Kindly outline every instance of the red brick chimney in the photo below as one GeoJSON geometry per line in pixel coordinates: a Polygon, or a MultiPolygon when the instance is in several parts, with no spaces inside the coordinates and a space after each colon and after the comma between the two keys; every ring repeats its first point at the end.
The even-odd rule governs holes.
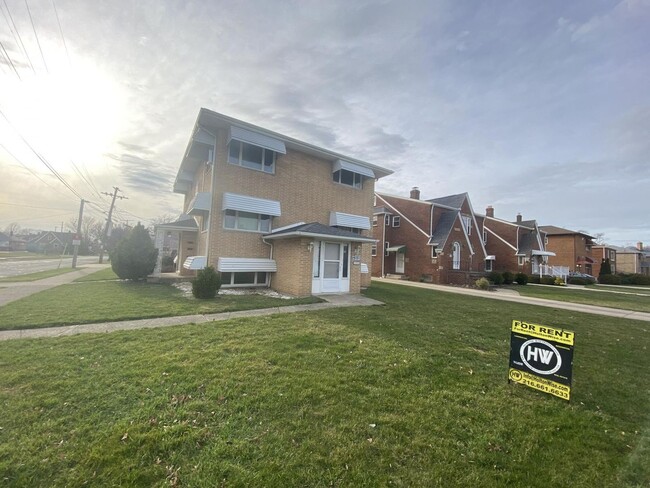
{"type": "Polygon", "coordinates": [[[521,213],[518,213],[516,218],[516,222],[519,224],[523,221],[522,217],[521,213]]]}
{"type": "Polygon", "coordinates": [[[643,242],[639,242],[641,241],[637,242],[636,246],[639,251],[643,251],[643,242]]]}
{"type": "Polygon", "coordinates": [[[494,209],[490,204],[486,209],[486,216],[492,218],[494,218],[494,209]]]}
{"type": "Polygon", "coordinates": [[[413,199],[419,200],[420,198],[420,191],[418,187],[413,187],[410,192],[410,198],[413,199]]]}

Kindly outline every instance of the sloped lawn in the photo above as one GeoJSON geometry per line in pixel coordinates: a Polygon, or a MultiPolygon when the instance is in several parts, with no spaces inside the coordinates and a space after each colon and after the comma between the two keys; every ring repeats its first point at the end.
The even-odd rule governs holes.
{"type": "Polygon", "coordinates": [[[649,387],[648,324],[385,284],[374,284],[367,294],[387,305],[249,318],[217,323],[49,339],[0,342],[0,469],[6,486],[180,486],[359,487],[363,486],[482,487],[641,487],[650,484],[649,387]],[[510,323],[513,318],[576,330],[573,402],[567,402],[506,382],[510,323]]]}

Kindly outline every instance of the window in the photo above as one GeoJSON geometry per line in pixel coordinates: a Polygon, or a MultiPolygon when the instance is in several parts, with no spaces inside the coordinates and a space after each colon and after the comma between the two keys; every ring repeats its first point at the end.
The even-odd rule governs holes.
{"type": "Polygon", "coordinates": [[[377,244],[373,244],[371,247],[371,255],[373,256],[377,256],[377,244]]]}
{"type": "Polygon", "coordinates": [[[492,271],[492,260],[486,260],[485,263],[485,271],[489,271],[488,272],[492,271]]]}
{"type": "Polygon", "coordinates": [[[332,226],[339,229],[357,234],[361,234],[363,229],[358,228],[354,227],[338,226],[332,226]]]}
{"type": "Polygon", "coordinates": [[[252,272],[221,272],[221,276],[222,284],[226,286],[268,286],[268,272],[252,272]]]}
{"type": "Polygon", "coordinates": [[[227,209],[225,212],[224,224],[224,228],[229,229],[257,232],[269,232],[271,228],[271,216],[227,209]]]}
{"type": "Polygon", "coordinates": [[[460,245],[458,242],[454,242],[452,248],[452,269],[457,270],[459,270],[461,266],[461,257],[460,252],[461,250],[460,245]]]}
{"type": "Polygon", "coordinates": [[[362,188],[362,175],[345,169],[341,169],[332,173],[334,182],[360,189],[362,188]]]}
{"type": "Polygon", "coordinates": [[[467,234],[467,235],[471,235],[472,223],[471,217],[463,215],[461,216],[463,223],[464,227],[467,234]]]}
{"type": "Polygon", "coordinates": [[[372,225],[374,227],[376,227],[378,224],[378,218],[377,216],[373,216],[372,225]]]}
{"type": "Polygon", "coordinates": [[[393,216],[392,219],[392,227],[400,227],[400,216],[393,216]]]}
{"type": "Polygon", "coordinates": [[[525,263],[525,256],[518,256],[518,264],[519,266],[523,266],[525,263]]]}
{"type": "Polygon", "coordinates": [[[235,140],[231,140],[229,146],[229,151],[228,162],[233,164],[267,173],[274,173],[275,165],[275,152],[264,148],[235,140]]]}
{"type": "Polygon", "coordinates": [[[544,242],[545,246],[547,246],[549,242],[548,237],[549,236],[545,236],[544,238],[544,242]]]}
{"type": "Polygon", "coordinates": [[[384,220],[385,227],[386,226],[390,226],[390,216],[387,214],[386,213],[384,220]]]}
{"type": "Polygon", "coordinates": [[[385,256],[389,256],[389,252],[388,250],[389,246],[389,242],[385,242],[384,247],[385,249],[384,254],[385,256]]]}
{"type": "Polygon", "coordinates": [[[488,237],[487,230],[484,230],[483,233],[483,243],[486,244],[487,244],[487,239],[488,237]]]}

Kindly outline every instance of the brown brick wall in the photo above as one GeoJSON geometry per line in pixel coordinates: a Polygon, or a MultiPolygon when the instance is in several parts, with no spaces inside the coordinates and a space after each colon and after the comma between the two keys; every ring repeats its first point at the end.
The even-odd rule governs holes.
{"type": "Polygon", "coordinates": [[[311,275],[312,265],[312,254],[309,250],[309,244],[312,239],[304,238],[277,240],[274,246],[274,256],[277,266],[277,272],[272,275],[272,288],[280,292],[298,296],[305,296],[311,294],[311,287],[312,279],[311,275]]]}

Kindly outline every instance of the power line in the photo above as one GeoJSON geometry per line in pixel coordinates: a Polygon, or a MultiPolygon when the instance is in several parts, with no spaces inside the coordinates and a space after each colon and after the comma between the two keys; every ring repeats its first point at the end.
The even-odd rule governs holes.
{"type": "Polygon", "coordinates": [[[84,198],[64,179],[44,157],[39,154],[23,136],[13,124],[11,123],[2,110],[0,110],[0,114],[14,130],[19,136],[22,140],[38,158],[57,178],[60,182],[64,184],[77,198],[82,199],[84,198]]]}
{"type": "Polygon", "coordinates": [[[89,181],[83,174],[74,162],[74,161],[70,160],[71,166],[72,164],[73,169],[76,173],[88,186],[88,187],[98,195],[101,200],[101,195],[89,181]]]}
{"type": "Polygon", "coordinates": [[[0,42],[0,47],[5,57],[13,69],[16,75],[21,82],[22,80],[12,60],[1,41],[0,42]]]}
{"type": "MultiPolygon", "coordinates": [[[[21,47],[35,75],[36,73],[35,69],[26,49],[19,32],[16,26],[8,6],[5,0],[3,0],[4,5],[10,20],[13,27],[12,34],[15,30],[15,36],[18,40],[21,47]]],[[[9,21],[7,20],[7,16],[4,17],[9,25],[9,21]]],[[[9,27],[11,31],[11,26],[9,26],[9,27]]],[[[4,15],[4,10],[3,13],[4,15]]]]}
{"type": "Polygon", "coordinates": [[[29,6],[27,0],[25,0],[25,3],[30,20],[34,33],[40,53],[45,67],[46,72],[49,74],[49,70],[47,66],[42,48],[35,27],[29,6]]]}
{"type": "Polygon", "coordinates": [[[55,0],[52,0],[52,4],[54,9],[55,14],[61,37],[63,42],[68,60],[69,66],[71,66],[71,61],[69,53],[65,39],[62,29],[55,2],[55,0]]]}
{"type": "Polygon", "coordinates": [[[66,210],[68,209],[56,208],[48,207],[36,206],[20,204],[17,204],[5,202],[0,202],[0,205],[5,205],[21,207],[32,208],[39,209],[60,210],[66,210]]]}

